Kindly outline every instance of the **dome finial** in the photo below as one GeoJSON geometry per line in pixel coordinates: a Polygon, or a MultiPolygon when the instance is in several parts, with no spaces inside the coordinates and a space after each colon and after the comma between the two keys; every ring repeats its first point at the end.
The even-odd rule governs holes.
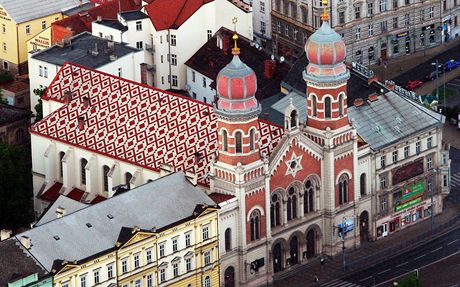
{"type": "Polygon", "coordinates": [[[328,0],[321,0],[323,5],[323,14],[321,15],[321,19],[326,22],[327,21],[329,20],[329,16],[327,12],[327,8],[328,0]]]}
{"type": "Polygon", "coordinates": [[[237,45],[238,36],[236,32],[236,25],[238,21],[237,17],[233,17],[232,22],[234,26],[234,36],[233,34],[232,38],[234,41],[234,47],[232,49],[232,53],[235,55],[239,54],[240,49],[239,48],[237,45]]]}

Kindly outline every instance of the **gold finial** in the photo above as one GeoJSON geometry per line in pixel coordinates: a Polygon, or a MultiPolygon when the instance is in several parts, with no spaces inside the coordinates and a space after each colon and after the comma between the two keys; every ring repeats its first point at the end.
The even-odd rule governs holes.
{"type": "Polygon", "coordinates": [[[321,18],[323,21],[327,21],[329,20],[329,16],[327,12],[327,8],[328,0],[321,0],[323,5],[323,15],[322,13],[321,18]]]}
{"type": "Polygon", "coordinates": [[[234,36],[233,34],[232,38],[234,41],[234,47],[232,48],[232,52],[235,53],[239,53],[240,50],[237,45],[238,36],[236,32],[236,25],[238,21],[237,17],[233,17],[232,20],[232,22],[234,26],[234,36]]]}

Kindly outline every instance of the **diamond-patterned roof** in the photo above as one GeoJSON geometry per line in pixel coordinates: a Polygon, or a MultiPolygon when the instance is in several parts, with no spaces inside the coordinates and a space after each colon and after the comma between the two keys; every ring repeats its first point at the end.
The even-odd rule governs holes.
{"type": "MultiPolygon", "coordinates": [[[[72,100],[31,127],[31,132],[63,142],[157,171],[162,164],[168,164],[176,171],[189,171],[197,174],[200,183],[207,184],[205,177],[212,156],[216,155],[218,146],[217,139],[217,122],[212,106],[189,98],[174,94],[71,63],[65,63],[49,87],[44,99],[62,102],[69,90],[72,95],[72,100]],[[78,119],[84,117],[84,129],[79,128],[78,119]],[[86,97],[89,101],[89,106],[85,108],[84,101],[86,97]]],[[[260,119],[259,126],[261,137],[261,152],[269,155],[283,134],[283,128],[260,119]]]]}

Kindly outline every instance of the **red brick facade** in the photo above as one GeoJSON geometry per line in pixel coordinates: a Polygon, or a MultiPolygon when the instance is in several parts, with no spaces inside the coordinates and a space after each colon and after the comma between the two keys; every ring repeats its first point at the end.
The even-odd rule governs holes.
{"type": "Polygon", "coordinates": [[[335,188],[335,207],[340,207],[339,200],[339,192],[338,179],[342,174],[346,173],[350,175],[348,182],[348,190],[347,194],[348,198],[347,202],[352,202],[354,199],[354,186],[353,181],[354,183],[353,164],[353,154],[349,154],[349,155],[334,162],[335,188]]]}
{"type": "Polygon", "coordinates": [[[262,207],[264,214],[261,213],[259,225],[260,225],[260,238],[266,237],[266,218],[268,210],[265,205],[265,189],[261,189],[261,190],[246,196],[246,237],[247,243],[251,242],[251,229],[250,215],[251,217],[250,211],[254,206],[258,206],[262,207]]]}

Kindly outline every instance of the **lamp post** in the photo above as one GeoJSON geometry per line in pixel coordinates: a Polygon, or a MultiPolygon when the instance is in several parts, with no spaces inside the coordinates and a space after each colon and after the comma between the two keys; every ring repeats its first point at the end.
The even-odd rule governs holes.
{"type": "Polygon", "coordinates": [[[444,112],[446,109],[446,78],[445,73],[446,75],[445,67],[443,64],[443,111],[444,113],[442,114],[447,114],[444,112]]]}
{"type": "Polygon", "coordinates": [[[343,217],[342,226],[341,236],[342,244],[342,267],[344,273],[346,270],[346,263],[345,246],[345,231],[346,221],[346,217],[343,217]]]}
{"type": "Polygon", "coordinates": [[[436,61],[431,64],[435,66],[436,78],[436,97],[439,102],[439,84],[438,80],[439,76],[438,65],[439,67],[439,62],[436,58],[436,61]]]}
{"type": "MultiPolygon", "coordinates": [[[[432,178],[430,178],[431,182],[431,232],[433,235],[434,231],[435,224],[434,217],[434,188],[432,178]]],[[[435,169],[433,169],[433,174],[435,174],[436,176],[437,170],[435,169]]]]}

